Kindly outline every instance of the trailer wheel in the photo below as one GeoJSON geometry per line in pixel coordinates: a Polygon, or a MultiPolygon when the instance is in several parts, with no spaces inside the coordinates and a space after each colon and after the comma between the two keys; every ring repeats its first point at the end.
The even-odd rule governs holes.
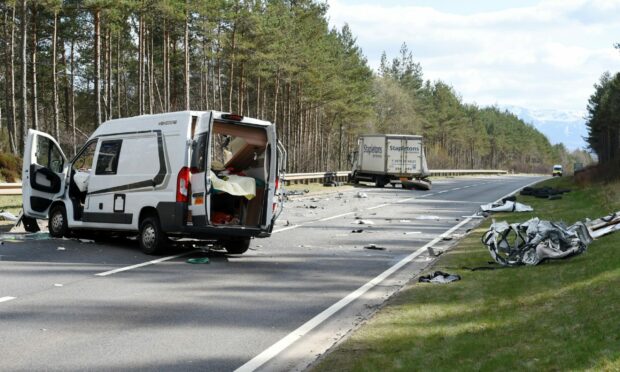
{"type": "Polygon", "coordinates": [[[49,218],[48,229],[51,236],[55,238],[60,238],[68,235],[68,231],[66,211],[64,205],[58,204],[52,208],[49,214],[49,218]]]}
{"type": "Polygon", "coordinates": [[[377,177],[375,183],[376,187],[381,188],[385,187],[386,184],[390,182],[386,178],[380,177],[378,178],[377,177]]]}
{"type": "Polygon", "coordinates": [[[161,229],[158,217],[156,216],[147,216],[140,224],[139,236],[138,238],[141,250],[146,254],[155,255],[161,252],[166,247],[167,238],[161,229]]]}
{"type": "Polygon", "coordinates": [[[229,254],[242,254],[246,252],[249,248],[250,244],[250,238],[246,238],[242,239],[236,239],[224,240],[219,243],[226,249],[229,254]]]}

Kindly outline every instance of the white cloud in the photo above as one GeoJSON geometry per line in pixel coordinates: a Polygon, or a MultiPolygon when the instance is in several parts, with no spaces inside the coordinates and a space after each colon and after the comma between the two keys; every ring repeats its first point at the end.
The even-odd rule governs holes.
{"type": "Polygon", "coordinates": [[[452,84],[467,102],[512,104],[532,108],[549,108],[567,110],[583,110],[593,86],[603,71],[620,71],[620,53],[612,48],[613,42],[620,42],[620,0],[556,0],[542,1],[534,5],[466,14],[410,5],[355,4],[354,0],[329,0],[331,24],[339,27],[348,22],[373,68],[378,66],[381,52],[385,50],[389,57],[396,57],[401,44],[406,41],[416,60],[421,62],[426,78],[433,80],[440,79],[452,84]]]}

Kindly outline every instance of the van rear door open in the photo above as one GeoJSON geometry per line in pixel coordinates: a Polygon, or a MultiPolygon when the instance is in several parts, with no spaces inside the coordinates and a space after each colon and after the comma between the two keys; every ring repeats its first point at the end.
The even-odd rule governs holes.
{"type": "Polygon", "coordinates": [[[213,117],[211,113],[207,113],[200,116],[192,116],[190,128],[192,141],[190,149],[190,164],[189,169],[181,169],[177,181],[177,201],[183,201],[183,178],[187,176],[180,173],[189,171],[190,183],[190,188],[188,191],[188,222],[195,226],[206,226],[210,218],[210,201],[208,197],[209,183],[208,176],[210,167],[209,150],[211,142],[211,136],[213,121],[213,117]]]}

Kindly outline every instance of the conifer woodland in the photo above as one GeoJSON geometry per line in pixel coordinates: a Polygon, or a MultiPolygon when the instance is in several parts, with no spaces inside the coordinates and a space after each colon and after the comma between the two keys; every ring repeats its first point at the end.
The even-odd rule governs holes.
{"type": "MultiPolygon", "coordinates": [[[[590,98],[588,106],[588,114],[587,123],[589,135],[587,139],[591,149],[597,154],[599,161],[602,165],[613,164],[617,165],[614,170],[616,175],[620,175],[620,170],[617,166],[620,161],[620,73],[612,74],[606,71],[601,77],[599,83],[595,84],[595,91],[590,98]]],[[[620,50],[620,45],[616,47],[620,50]]]]}
{"type": "Polygon", "coordinates": [[[28,127],[44,131],[58,138],[67,156],[73,155],[93,130],[107,119],[179,110],[221,110],[276,122],[280,140],[288,150],[289,172],[304,172],[349,169],[347,156],[355,146],[358,134],[379,133],[423,134],[425,138],[430,168],[491,168],[548,173],[553,163],[570,164],[579,153],[569,154],[562,145],[551,145],[545,136],[513,115],[494,107],[482,107],[464,103],[452,87],[441,81],[425,81],[422,70],[404,43],[399,55],[389,58],[384,55],[378,72],[371,70],[349,27],[330,29],[326,15],[328,3],[312,0],[2,0],[0,9],[0,152],[21,155],[28,127]]]}

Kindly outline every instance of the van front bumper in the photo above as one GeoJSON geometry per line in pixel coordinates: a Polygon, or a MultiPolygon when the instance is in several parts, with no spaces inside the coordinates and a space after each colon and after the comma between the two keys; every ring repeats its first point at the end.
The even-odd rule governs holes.
{"type": "Polygon", "coordinates": [[[205,225],[197,226],[196,223],[187,225],[187,208],[185,203],[177,202],[160,202],[157,206],[157,210],[159,217],[162,231],[168,235],[176,237],[183,237],[207,240],[230,237],[237,237],[241,238],[256,237],[262,238],[271,236],[271,229],[267,230],[256,227],[238,226],[225,225],[207,226],[205,220],[205,225]]]}

